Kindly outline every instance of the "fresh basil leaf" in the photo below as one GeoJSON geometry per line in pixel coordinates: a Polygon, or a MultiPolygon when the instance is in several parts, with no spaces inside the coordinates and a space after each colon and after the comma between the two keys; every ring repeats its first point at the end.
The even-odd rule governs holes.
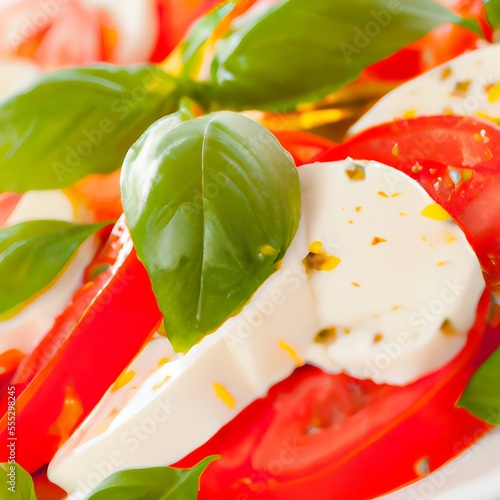
{"type": "Polygon", "coordinates": [[[85,500],[196,500],[199,487],[199,478],[210,463],[219,458],[218,456],[209,456],[190,469],[176,469],[168,467],[161,467],[130,469],[116,472],[103,481],[85,500]]]}
{"type": "Polygon", "coordinates": [[[122,173],[122,195],[125,213],[138,254],[149,272],[155,293],[164,316],[169,338],[178,349],[186,350],[240,309],[273,271],[274,264],[282,258],[297,230],[300,213],[300,185],[295,166],[290,156],[266,129],[249,118],[230,112],[221,112],[183,122],[178,114],[161,120],[152,126],[128,152],[122,173]]]}
{"type": "MultiPolygon", "coordinates": [[[[0,482],[0,498],[7,500],[37,500],[32,479],[28,472],[25,471],[21,466],[16,463],[0,463],[0,472],[2,479],[0,482]]],[[[7,444],[7,448],[9,449],[9,444],[7,444]]]]}
{"type": "MultiPolygon", "coordinates": [[[[231,11],[237,3],[233,0],[224,3],[213,10],[201,18],[193,25],[184,41],[180,44],[179,49],[181,56],[182,65],[180,67],[180,77],[195,77],[202,63],[203,55],[203,49],[206,43],[212,35],[217,26],[227,13],[231,11]]],[[[173,65],[178,66],[175,55],[172,59],[173,65]]],[[[169,69],[169,62],[165,67],[169,69]]]]}
{"type": "Polygon", "coordinates": [[[485,4],[485,7],[487,18],[491,26],[496,30],[500,29],[500,0],[483,0],[485,4]]]}
{"type": "Polygon", "coordinates": [[[81,244],[93,233],[107,224],[101,223],[84,225],[71,223],[63,221],[43,220],[37,220],[20,223],[0,229],[0,274],[2,278],[2,285],[0,289],[0,314],[7,313],[17,306],[21,305],[52,282],[63,269],[81,244]]]}
{"type": "Polygon", "coordinates": [[[215,101],[221,106],[239,109],[287,109],[303,102],[317,100],[355,80],[365,67],[384,58],[426,34],[441,23],[454,22],[479,31],[476,21],[462,19],[431,0],[354,0],[333,2],[329,0],[284,0],[257,14],[253,12],[238,19],[238,26],[218,42],[211,70],[212,76],[206,90],[209,101],[215,101]]]}
{"type": "Polygon", "coordinates": [[[459,401],[458,406],[465,408],[474,415],[494,425],[500,425],[500,349],[497,349],[481,366],[472,377],[459,401]]]}
{"type": "Polygon", "coordinates": [[[128,149],[153,122],[176,109],[176,85],[171,77],[155,66],[119,67],[105,64],[99,66],[64,70],[49,74],[29,89],[12,97],[0,105],[0,191],[21,192],[68,187],[90,173],[108,173],[120,167],[128,149]]]}

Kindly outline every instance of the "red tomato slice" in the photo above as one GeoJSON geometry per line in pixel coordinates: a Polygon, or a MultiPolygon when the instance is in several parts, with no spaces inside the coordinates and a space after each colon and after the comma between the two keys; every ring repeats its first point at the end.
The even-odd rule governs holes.
{"type": "Polygon", "coordinates": [[[450,24],[444,24],[436,28],[421,39],[396,52],[392,55],[366,68],[361,77],[361,81],[371,80],[394,81],[403,81],[413,78],[430,69],[454,58],[468,51],[476,48],[481,37],[461,26],[450,24]]]}
{"type": "Polygon", "coordinates": [[[487,19],[484,0],[437,0],[438,3],[448,8],[455,13],[463,17],[475,19],[479,22],[481,28],[487,40],[491,42],[493,30],[487,19]]]}
{"type": "Polygon", "coordinates": [[[0,461],[6,462],[8,458],[7,442],[12,433],[23,438],[16,441],[16,461],[31,473],[49,462],[58,448],[91,411],[106,391],[158,327],[162,317],[157,305],[148,274],[136,256],[128,231],[122,219],[115,228],[118,237],[111,240],[112,252],[116,251],[116,258],[112,268],[95,279],[98,285],[89,304],[89,295],[83,290],[77,297],[81,302],[72,305],[72,311],[66,312],[46,338],[23,365],[23,369],[16,377],[20,386],[14,384],[16,395],[16,424],[14,432],[10,429],[5,397],[0,405],[4,412],[0,425],[0,461]]]}
{"type": "Polygon", "coordinates": [[[298,369],[291,377],[273,387],[265,398],[255,401],[208,442],[176,465],[189,466],[207,454],[220,454],[222,458],[210,466],[201,478],[200,499],[303,499],[372,498],[419,478],[419,465],[428,462],[430,470],[435,470],[452,458],[489,430],[490,426],[454,405],[472,373],[471,363],[479,349],[488,303],[487,293],[480,304],[475,325],[470,332],[467,345],[459,355],[443,368],[407,386],[397,387],[358,380],[343,374],[331,375],[309,366],[298,369]]]}
{"type": "MultiPolygon", "coordinates": [[[[464,27],[448,23],[437,27],[421,39],[396,52],[392,55],[366,68],[359,80],[403,81],[414,77],[438,65],[450,60],[467,51],[476,48],[481,37],[464,27]]],[[[487,20],[483,0],[435,0],[462,17],[474,19],[478,21],[485,37],[488,41],[492,41],[492,29],[487,20]]]]}
{"type": "Polygon", "coordinates": [[[188,32],[189,28],[194,21],[221,3],[222,0],[185,0],[181,2],[177,0],[158,0],[158,11],[160,22],[159,37],[155,48],[151,57],[151,61],[159,63],[162,62],[188,32]]]}
{"type": "Polygon", "coordinates": [[[45,468],[41,471],[33,476],[34,486],[35,490],[36,498],[40,500],[62,500],[68,497],[64,490],[53,483],[48,479],[47,474],[45,468]]]}
{"type": "Polygon", "coordinates": [[[315,160],[328,161],[350,158],[376,160],[396,168],[418,181],[437,202],[446,209],[463,230],[481,262],[488,285],[495,294],[500,292],[500,242],[500,135],[500,127],[492,123],[468,116],[433,116],[391,122],[374,127],[349,138],[345,142],[320,156],[315,160]]]}
{"type": "Polygon", "coordinates": [[[305,164],[309,162],[315,157],[322,153],[327,151],[336,145],[335,143],[325,138],[308,132],[298,131],[272,131],[273,135],[277,138],[283,148],[287,150],[292,156],[297,166],[305,164]]]}
{"type": "Polygon", "coordinates": [[[100,221],[113,220],[117,220],[123,212],[123,208],[121,202],[119,181],[120,177],[120,169],[110,174],[92,174],[82,179],[66,190],[70,197],[74,198],[89,210],[93,212],[93,220],[100,221]]]}
{"type": "Polygon", "coordinates": [[[2,227],[5,223],[17,205],[20,200],[22,196],[21,194],[13,193],[0,193],[0,227],[2,227]]]}

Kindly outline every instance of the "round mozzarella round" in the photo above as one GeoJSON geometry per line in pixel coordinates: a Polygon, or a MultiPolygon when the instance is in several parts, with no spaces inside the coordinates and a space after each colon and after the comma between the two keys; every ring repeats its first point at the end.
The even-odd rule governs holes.
{"type": "Polygon", "coordinates": [[[442,366],[456,355],[465,345],[467,334],[475,319],[476,307],[485,286],[478,261],[460,229],[417,183],[395,169],[376,163],[348,161],[309,165],[300,168],[303,208],[306,221],[306,233],[308,242],[320,242],[325,253],[338,259],[333,270],[312,272],[309,277],[321,332],[306,357],[309,362],[334,371],[344,371],[358,378],[369,378],[379,383],[406,384],[442,366]]]}
{"type": "Polygon", "coordinates": [[[106,16],[111,28],[117,32],[116,45],[113,49],[111,59],[114,63],[121,64],[141,63],[149,59],[153,50],[158,37],[159,25],[157,9],[157,4],[155,0],[128,0],[125,9],[122,3],[111,0],[83,0],[83,3],[91,9],[97,11],[105,12],[106,16]]]}
{"type": "Polygon", "coordinates": [[[0,80],[0,100],[6,99],[15,93],[23,90],[31,84],[41,75],[41,71],[35,63],[19,58],[13,59],[0,59],[0,73],[2,77],[0,80]]]}
{"type": "Polygon", "coordinates": [[[351,127],[349,133],[353,134],[382,123],[398,119],[444,114],[471,115],[492,120],[498,123],[500,119],[500,57],[500,44],[492,44],[462,55],[433,69],[398,87],[380,100],[351,127]]]}

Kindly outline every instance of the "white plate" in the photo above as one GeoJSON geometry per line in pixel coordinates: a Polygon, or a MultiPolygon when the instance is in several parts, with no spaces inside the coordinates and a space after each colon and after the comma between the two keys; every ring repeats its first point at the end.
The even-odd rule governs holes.
{"type": "Polygon", "coordinates": [[[381,500],[500,500],[500,427],[491,432],[454,460],[445,466],[421,480],[386,496],[380,497],[381,500]]]}

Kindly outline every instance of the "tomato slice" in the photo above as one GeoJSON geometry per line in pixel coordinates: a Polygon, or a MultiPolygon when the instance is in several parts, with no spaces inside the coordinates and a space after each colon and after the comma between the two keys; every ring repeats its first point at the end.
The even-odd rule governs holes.
{"type": "Polygon", "coordinates": [[[120,169],[110,174],[92,174],[82,179],[66,190],[71,198],[76,198],[84,207],[93,212],[93,220],[100,221],[113,220],[117,220],[123,212],[121,201],[119,181],[120,177],[120,169]]]}
{"type": "Polygon", "coordinates": [[[159,63],[163,61],[187,33],[192,23],[200,17],[215,7],[223,1],[221,0],[185,0],[181,2],[177,0],[157,0],[157,6],[160,23],[159,35],[156,46],[151,57],[151,62],[159,63]]]}
{"type": "MultiPolygon", "coordinates": [[[[464,27],[449,23],[446,23],[437,27],[421,39],[407,46],[388,57],[366,68],[360,78],[361,82],[370,80],[400,82],[413,78],[430,69],[454,58],[468,51],[476,48],[481,37],[464,27]]],[[[492,29],[487,20],[483,0],[437,0],[437,2],[463,17],[477,20],[482,30],[484,36],[488,41],[492,41],[492,29]]]]}
{"type": "Polygon", "coordinates": [[[312,133],[300,131],[277,131],[275,130],[271,132],[278,140],[284,149],[286,149],[292,156],[297,166],[299,166],[307,163],[320,154],[325,152],[335,146],[335,143],[327,139],[312,133]]]}
{"type": "Polygon", "coordinates": [[[116,260],[110,269],[97,277],[97,287],[89,304],[89,296],[84,290],[76,297],[81,301],[73,304],[49,335],[32,354],[16,377],[19,385],[13,384],[16,395],[16,421],[14,431],[9,425],[10,420],[6,408],[6,398],[2,400],[3,417],[0,421],[0,461],[6,462],[8,458],[7,442],[14,432],[14,436],[23,436],[16,443],[16,461],[31,473],[48,463],[58,448],[91,411],[108,388],[139,351],[160,324],[162,317],[157,305],[148,274],[136,256],[128,230],[121,219],[114,228],[119,238],[110,240],[116,245],[116,260]]]}
{"type": "Polygon", "coordinates": [[[392,122],[373,127],[347,139],[344,143],[317,157],[317,161],[330,161],[350,158],[376,160],[398,169],[418,181],[437,202],[446,209],[463,230],[481,262],[487,283],[494,294],[500,293],[500,240],[500,144],[500,127],[492,123],[469,116],[432,116],[392,122]]]}
{"type": "Polygon", "coordinates": [[[2,227],[5,223],[17,205],[20,200],[22,196],[21,194],[13,193],[0,193],[0,227],[2,227]]]}
{"type": "Polygon", "coordinates": [[[291,377],[271,388],[267,396],[251,404],[208,442],[176,465],[188,466],[208,454],[220,454],[222,458],[210,466],[201,478],[200,499],[238,498],[287,499],[319,498],[323,499],[346,498],[372,498],[419,478],[419,467],[435,470],[452,458],[489,430],[490,426],[454,405],[473,371],[472,361],[477,353],[481,342],[485,316],[488,306],[488,294],[480,302],[476,322],[470,332],[467,345],[457,357],[441,369],[404,387],[398,387],[359,380],[345,374],[331,375],[310,366],[299,368],[291,377]]]}

